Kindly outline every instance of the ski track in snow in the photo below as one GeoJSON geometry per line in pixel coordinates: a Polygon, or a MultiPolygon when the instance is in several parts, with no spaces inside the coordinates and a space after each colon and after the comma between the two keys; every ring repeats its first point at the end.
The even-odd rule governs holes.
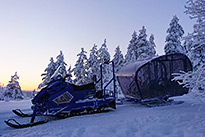
{"type": "MultiPolygon", "coordinates": [[[[203,103],[187,95],[180,97],[175,97],[174,100],[181,100],[186,101],[182,104],[176,105],[171,105],[158,107],[154,107],[150,108],[139,104],[130,102],[126,102],[122,105],[117,106],[117,109],[106,113],[102,113],[86,115],[76,116],[65,119],[55,120],[49,122],[45,124],[27,128],[21,129],[15,129],[7,126],[3,121],[13,117],[22,123],[30,122],[30,118],[21,118],[13,114],[11,110],[15,108],[21,108],[25,112],[31,112],[29,108],[30,108],[31,104],[29,100],[27,100],[16,102],[0,102],[0,137],[204,137],[205,135],[205,98],[203,98],[203,103]]],[[[42,117],[36,119],[38,120],[42,118],[42,117]]]]}

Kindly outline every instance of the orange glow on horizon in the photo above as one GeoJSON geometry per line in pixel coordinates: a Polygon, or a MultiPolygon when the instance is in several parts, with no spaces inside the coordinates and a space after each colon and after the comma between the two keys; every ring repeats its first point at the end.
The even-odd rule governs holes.
{"type": "MultiPolygon", "coordinates": [[[[38,86],[38,83],[32,83],[34,84],[30,83],[25,83],[21,82],[23,83],[19,82],[20,86],[21,86],[21,90],[27,91],[31,91],[36,90],[37,92],[38,88],[37,90],[38,86]]],[[[5,87],[7,86],[8,82],[0,82],[0,86],[5,87]]]]}
{"type": "Polygon", "coordinates": [[[36,90],[37,92],[38,88],[37,90],[38,86],[38,83],[22,83],[24,82],[20,83],[21,89],[25,91],[31,91],[36,90]]]}
{"type": "MultiPolygon", "coordinates": [[[[17,74],[19,77],[20,78],[16,81],[18,81],[20,86],[22,90],[27,91],[31,91],[36,90],[37,92],[38,88],[38,85],[42,82],[40,74],[41,74],[40,72],[36,72],[34,73],[33,71],[33,75],[29,75],[32,73],[30,71],[23,69],[25,70],[17,72],[17,74]]],[[[4,73],[3,74],[1,78],[3,79],[0,79],[0,86],[5,87],[6,87],[11,79],[11,76],[14,74],[10,74],[10,72],[8,71],[4,73]]]]}

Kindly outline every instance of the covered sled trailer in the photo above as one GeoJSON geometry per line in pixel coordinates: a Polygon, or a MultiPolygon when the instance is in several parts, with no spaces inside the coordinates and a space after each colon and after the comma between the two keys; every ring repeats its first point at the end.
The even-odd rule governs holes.
{"type": "Polygon", "coordinates": [[[141,61],[137,61],[124,66],[120,69],[117,75],[117,78],[119,82],[122,89],[124,95],[128,98],[132,98],[138,100],[153,100],[151,99],[161,98],[161,99],[170,97],[175,96],[179,96],[188,93],[188,89],[181,86],[175,81],[172,81],[173,78],[172,73],[176,73],[182,71],[189,72],[187,71],[192,71],[192,67],[191,63],[189,59],[186,55],[178,53],[174,53],[176,54],[172,54],[160,56],[147,60],[141,61]]]}

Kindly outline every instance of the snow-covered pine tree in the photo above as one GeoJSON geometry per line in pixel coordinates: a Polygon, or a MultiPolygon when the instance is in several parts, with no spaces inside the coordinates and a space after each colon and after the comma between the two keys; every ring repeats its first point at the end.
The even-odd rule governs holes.
{"type": "Polygon", "coordinates": [[[58,60],[55,62],[56,66],[56,70],[55,73],[57,73],[63,77],[63,79],[66,75],[67,74],[66,67],[67,64],[64,62],[64,56],[61,50],[60,53],[56,58],[58,60]]]}
{"type": "Polygon", "coordinates": [[[154,40],[154,35],[152,33],[149,39],[150,52],[148,53],[150,53],[150,57],[152,57],[156,56],[156,52],[155,48],[156,46],[154,40]]]}
{"type": "Polygon", "coordinates": [[[112,68],[111,64],[106,64],[103,63],[109,62],[110,60],[110,55],[108,51],[108,49],[106,44],[106,40],[105,38],[104,42],[98,51],[99,63],[101,64],[104,64],[103,67],[102,69],[103,77],[103,87],[108,83],[111,78],[112,74],[112,68]]]}
{"type": "Polygon", "coordinates": [[[65,78],[67,74],[66,67],[65,65],[68,65],[64,63],[66,62],[61,62],[57,69],[56,70],[54,74],[55,76],[59,76],[63,78],[65,78]]]}
{"type": "Polygon", "coordinates": [[[203,0],[187,0],[187,2],[185,6],[186,10],[185,13],[192,19],[198,19],[200,18],[201,20],[205,20],[205,1],[203,0]]]}
{"type": "Polygon", "coordinates": [[[64,56],[62,52],[61,50],[60,53],[56,58],[57,60],[55,63],[54,61],[52,57],[51,56],[50,63],[49,62],[48,66],[44,71],[46,72],[44,73],[40,76],[45,76],[42,78],[43,82],[39,84],[38,88],[40,89],[46,85],[50,82],[52,77],[55,75],[57,75],[55,76],[59,75],[64,78],[67,74],[66,67],[67,64],[64,61],[64,56]]]}
{"type": "Polygon", "coordinates": [[[191,19],[197,19],[197,23],[194,25],[194,29],[193,33],[188,34],[185,38],[185,45],[188,57],[189,57],[192,62],[192,64],[194,68],[193,72],[186,72],[188,73],[183,72],[175,74],[174,73],[175,77],[174,80],[179,82],[179,84],[183,85],[183,86],[191,89],[190,92],[195,96],[200,96],[205,94],[205,45],[205,1],[203,0],[188,0],[186,6],[185,5],[186,10],[185,13],[189,15],[191,19]]]}
{"type": "Polygon", "coordinates": [[[19,77],[17,74],[17,72],[15,72],[15,73],[12,77],[11,75],[11,79],[6,87],[6,89],[4,93],[4,97],[9,100],[12,99],[23,99],[24,97],[24,96],[22,92],[21,88],[18,81],[19,77]]]}
{"type": "Polygon", "coordinates": [[[147,36],[145,27],[143,26],[141,30],[138,31],[141,33],[139,33],[137,45],[137,53],[138,57],[137,60],[144,60],[148,59],[152,57],[152,53],[151,53],[152,51],[151,50],[149,41],[147,40],[147,36]]]}
{"type": "Polygon", "coordinates": [[[176,15],[175,15],[171,21],[169,25],[169,28],[167,30],[168,35],[166,37],[166,41],[165,41],[166,43],[164,48],[165,54],[176,53],[185,53],[184,47],[181,44],[181,39],[184,33],[184,31],[182,27],[179,23],[179,20],[176,15]]]}
{"type": "Polygon", "coordinates": [[[205,63],[205,1],[203,0],[188,0],[187,2],[186,9],[185,13],[189,15],[191,19],[197,19],[197,23],[192,27],[194,27],[194,31],[186,37],[185,38],[185,46],[189,46],[187,53],[188,56],[192,62],[195,71],[200,65],[205,63]]]}
{"type": "Polygon", "coordinates": [[[71,65],[70,65],[67,71],[67,75],[69,75],[66,80],[66,82],[71,83],[73,83],[73,81],[71,77],[72,77],[72,73],[73,71],[71,67],[71,65]]]}
{"type": "Polygon", "coordinates": [[[98,78],[99,80],[100,74],[100,65],[98,55],[97,45],[94,44],[94,45],[90,51],[90,55],[87,61],[86,68],[87,66],[88,72],[88,78],[90,82],[93,82],[93,78],[95,74],[97,80],[98,78]]]}
{"type": "Polygon", "coordinates": [[[4,86],[3,88],[0,84],[0,100],[4,100],[4,86]]]}
{"type": "Polygon", "coordinates": [[[188,56],[188,52],[191,51],[192,43],[193,42],[192,39],[192,34],[188,33],[187,36],[186,36],[182,38],[184,41],[183,45],[184,45],[185,52],[188,56]]]}
{"type": "Polygon", "coordinates": [[[47,68],[44,70],[46,72],[40,75],[43,76],[42,81],[43,79],[43,82],[39,84],[38,88],[40,89],[41,88],[49,83],[52,76],[56,70],[56,64],[54,62],[53,57],[50,58],[50,63],[49,63],[47,68]]]}
{"type": "Polygon", "coordinates": [[[132,35],[132,37],[128,46],[126,55],[125,56],[125,64],[126,64],[136,61],[138,57],[137,52],[137,47],[136,46],[138,38],[137,37],[137,33],[134,31],[132,35]]]}
{"type": "Polygon", "coordinates": [[[203,21],[200,19],[198,19],[197,22],[198,23],[194,25],[194,30],[192,34],[192,39],[190,40],[192,40],[191,44],[190,49],[189,49],[187,54],[190,59],[191,60],[195,70],[196,69],[200,66],[201,63],[205,63],[205,21],[203,21]]]}
{"type": "Polygon", "coordinates": [[[125,62],[124,58],[119,46],[118,45],[115,51],[114,57],[112,61],[114,62],[115,68],[115,72],[118,72],[124,64],[125,62]]]}
{"type": "Polygon", "coordinates": [[[76,62],[74,70],[73,68],[74,76],[75,76],[74,83],[78,85],[83,85],[88,83],[88,72],[86,66],[87,58],[86,53],[88,52],[84,51],[84,48],[81,48],[81,52],[76,56],[78,56],[78,60],[76,62]]]}
{"type": "Polygon", "coordinates": [[[110,55],[108,51],[108,49],[106,44],[106,40],[105,38],[104,42],[100,48],[97,52],[98,52],[99,60],[100,63],[102,63],[110,61],[110,55]]]}
{"type": "MultiPolygon", "coordinates": [[[[114,57],[112,61],[113,61],[114,65],[115,69],[114,67],[115,73],[117,73],[125,63],[125,61],[122,53],[121,52],[120,47],[118,46],[115,51],[114,57]]],[[[117,97],[123,97],[122,91],[120,87],[119,83],[116,78],[116,91],[117,97]]]]}

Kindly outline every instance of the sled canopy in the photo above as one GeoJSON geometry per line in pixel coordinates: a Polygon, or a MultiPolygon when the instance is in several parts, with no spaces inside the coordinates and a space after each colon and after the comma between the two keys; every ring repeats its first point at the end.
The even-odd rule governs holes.
{"type": "Polygon", "coordinates": [[[182,71],[189,72],[187,71],[192,71],[192,66],[190,61],[188,57],[183,54],[177,53],[174,54],[164,55],[147,60],[134,62],[124,66],[120,69],[117,75],[118,80],[122,89],[123,93],[126,97],[135,99],[140,100],[148,100],[156,98],[165,98],[175,96],[179,96],[188,93],[188,89],[181,86],[175,81],[172,81],[173,78],[172,73],[176,73],[182,71]]]}

